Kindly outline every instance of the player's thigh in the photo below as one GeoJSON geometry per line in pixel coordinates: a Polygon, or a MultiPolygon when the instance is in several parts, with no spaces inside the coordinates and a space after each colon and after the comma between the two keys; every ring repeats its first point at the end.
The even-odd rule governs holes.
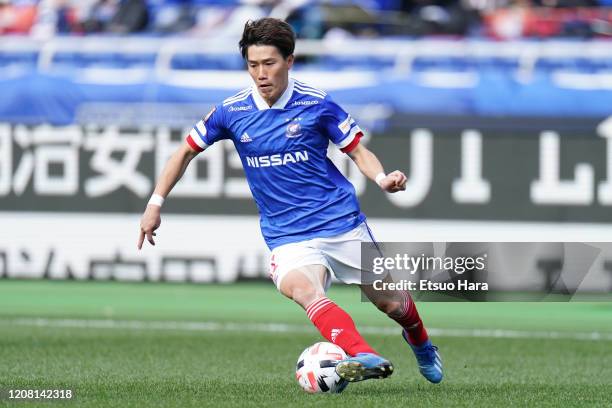
{"type": "Polygon", "coordinates": [[[359,285],[364,295],[381,310],[388,313],[394,313],[402,304],[406,295],[398,291],[386,290],[382,283],[392,282],[392,278],[386,271],[382,273],[376,273],[371,265],[363,264],[361,255],[364,245],[369,246],[367,250],[379,252],[380,250],[365,222],[356,228],[346,233],[330,239],[321,240],[323,249],[329,264],[336,278],[345,283],[359,285]]]}
{"type": "Polygon", "coordinates": [[[309,292],[318,295],[324,294],[329,287],[331,281],[329,271],[329,266],[322,252],[318,248],[311,246],[307,240],[306,242],[302,242],[289,244],[278,247],[273,250],[270,259],[270,276],[281,293],[297,301],[301,304],[302,299],[309,296],[309,292]]]}
{"type": "Polygon", "coordinates": [[[278,288],[280,292],[305,308],[309,304],[318,298],[325,296],[326,291],[329,286],[330,277],[329,272],[326,266],[318,264],[306,265],[298,267],[287,272],[284,276],[278,288]]]}

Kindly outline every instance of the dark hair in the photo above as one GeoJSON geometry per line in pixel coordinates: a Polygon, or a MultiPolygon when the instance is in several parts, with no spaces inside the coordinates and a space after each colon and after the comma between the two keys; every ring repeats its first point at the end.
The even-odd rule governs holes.
{"type": "Polygon", "coordinates": [[[275,46],[279,51],[285,60],[294,53],[295,43],[295,33],[289,24],[282,20],[273,18],[262,18],[254,21],[252,20],[247,21],[244,27],[242,38],[239,43],[239,47],[243,58],[246,59],[248,47],[252,45],[268,45],[275,46]]]}

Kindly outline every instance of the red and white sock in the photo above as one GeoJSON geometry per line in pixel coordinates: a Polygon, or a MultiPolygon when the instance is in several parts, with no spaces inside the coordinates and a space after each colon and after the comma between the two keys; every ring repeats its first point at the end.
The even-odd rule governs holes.
{"type": "Polygon", "coordinates": [[[312,302],[306,309],[308,317],[326,339],[337,345],[345,351],[349,356],[354,356],[359,353],[372,353],[377,354],[358,332],[352,319],[346,312],[326,297],[322,297],[312,302]]]}
{"type": "Polygon", "coordinates": [[[403,292],[402,295],[403,298],[401,310],[399,316],[389,316],[404,328],[408,336],[408,339],[411,344],[418,347],[428,340],[428,335],[426,330],[420,317],[415,304],[408,292],[403,292]]]}

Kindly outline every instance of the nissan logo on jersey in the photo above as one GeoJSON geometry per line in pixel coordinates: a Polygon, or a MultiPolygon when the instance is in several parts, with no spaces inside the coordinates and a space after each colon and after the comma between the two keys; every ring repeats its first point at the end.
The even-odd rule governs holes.
{"type": "Polygon", "coordinates": [[[305,151],[289,152],[282,154],[267,155],[255,157],[251,157],[247,156],[246,161],[247,166],[252,167],[265,167],[286,165],[291,163],[295,163],[309,160],[308,156],[308,152],[304,150],[305,151]]]}

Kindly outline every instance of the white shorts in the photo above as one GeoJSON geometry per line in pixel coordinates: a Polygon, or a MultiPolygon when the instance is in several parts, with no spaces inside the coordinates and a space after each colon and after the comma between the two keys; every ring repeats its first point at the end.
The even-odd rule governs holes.
{"type": "Polygon", "coordinates": [[[270,257],[270,276],[279,290],[283,278],[288,272],[297,268],[309,265],[323,265],[329,271],[324,285],[326,292],[331,284],[330,272],[340,281],[347,284],[371,284],[376,280],[381,279],[381,275],[361,269],[361,242],[375,242],[367,224],[364,222],[352,230],[332,237],[316,238],[310,240],[282,245],[273,250],[270,257]]]}

